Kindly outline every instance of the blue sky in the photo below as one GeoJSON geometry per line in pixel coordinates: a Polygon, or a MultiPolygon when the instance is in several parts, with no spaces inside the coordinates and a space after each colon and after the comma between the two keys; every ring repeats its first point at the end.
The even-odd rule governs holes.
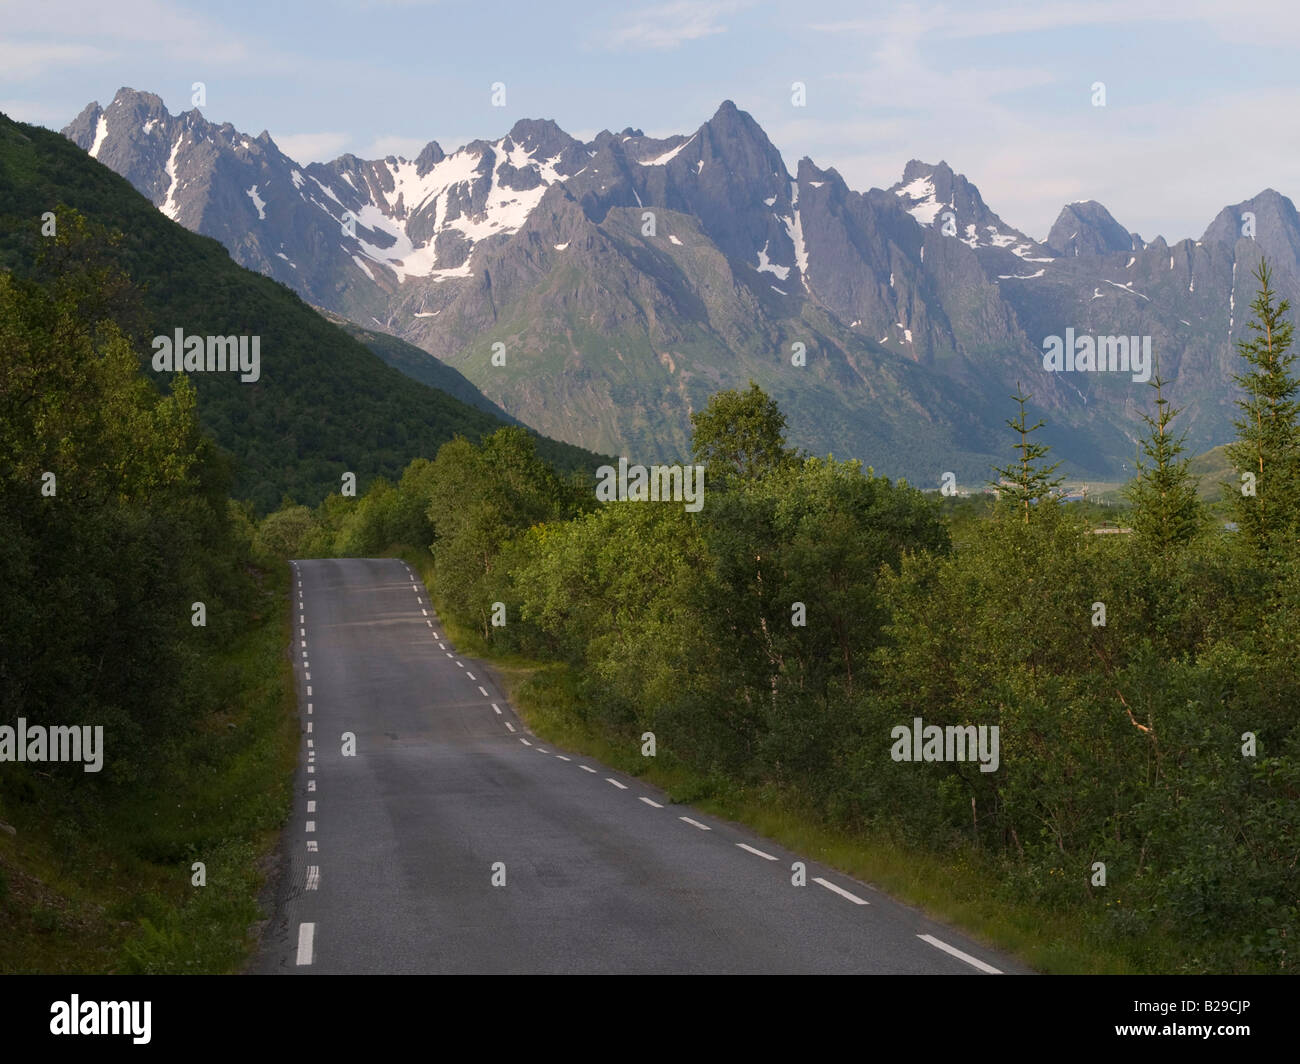
{"type": "Polygon", "coordinates": [[[58,129],[94,98],[106,105],[121,85],[158,93],[173,113],[189,108],[192,82],[206,83],[205,116],[255,134],[267,128],[286,153],[304,163],[350,152],[366,157],[415,153],[432,138],[448,151],[473,138],[495,139],[521,117],[552,118],[576,137],[633,125],[655,135],[694,131],[728,97],[759,120],[793,172],[801,155],[839,171],[854,189],[895,183],[908,159],[945,160],[978,185],[987,203],[1008,222],[1041,239],[1065,202],[1097,198],[1128,228],[1148,238],[1198,236],[1218,210],[1270,186],[1293,198],[1300,194],[1299,6],[1287,0],[1164,0],[912,3],[756,2],[709,0],[619,4],[441,2],[420,0],[182,3],[159,0],[0,0],[0,111],[58,129]],[[506,85],[506,108],[490,105],[493,82],[506,85]],[[790,103],[794,80],[807,85],[806,107],[790,103]],[[1106,107],[1092,106],[1092,84],[1105,83],[1106,107]]]}

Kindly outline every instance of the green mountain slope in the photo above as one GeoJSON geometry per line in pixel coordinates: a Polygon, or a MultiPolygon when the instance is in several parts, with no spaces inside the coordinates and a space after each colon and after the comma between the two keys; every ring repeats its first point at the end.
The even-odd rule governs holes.
{"type": "MultiPolygon", "coordinates": [[[[121,234],[121,240],[105,252],[146,290],[136,348],[147,364],[151,337],[182,331],[187,335],[260,337],[260,379],[244,384],[236,373],[193,372],[203,426],[235,460],[234,493],[266,512],[286,494],[313,505],[340,486],[342,474],[353,472],[361,485],[380,475],[396,478],[411,458],[433,455],[439,446],[459,434],[475,440],[501,426],[502,420],[388,367],[366,346],[326,320],[283,285],[236,265],[218,242],[194,234],[169,220],[122,178],[55,133],[0,117],[0,267],[24,274],[33,268],[41,240],[42,214],[71,206],[92,222],[121,234]]],[[[540,455],[563,469],[591,469],[600,460],[577,447],[539,440],[540,455]]],[[[164,389],[171,375],[149,371],[164,389]]]]}

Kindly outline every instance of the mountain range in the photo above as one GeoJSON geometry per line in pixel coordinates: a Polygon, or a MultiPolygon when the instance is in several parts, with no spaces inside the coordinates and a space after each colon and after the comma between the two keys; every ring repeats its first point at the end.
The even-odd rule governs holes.
{"type": "MultiPolygon", "coordinates": [[[[1044,338],[1066,334],[1148,336],[1192,451],[1203,451],[1232,437],[1236,341],[1245,338],[1256,263],[1267,255],[1283,296],[1300,298],[1300,221],[1291,200],[1270,189],[1222,209],[1197,240],[1142,239],[1093,201],[1067,204],[1043,242],[1017,230],[986,205],[976,185],[946,164],[911,161],[891,188],[854,191],[836,171],[802,158],[792,174],[758,123],[728,100],[694,132],[658,140],[630,127],[583,142],[547,120],[520,120],[498,140],[475,140],[449,153],[433,140],[415,157],[299,164],[280,151],[266,130],[254,138],[192,110],[173,117],[157,95],[122,88],[106,108],[92,102],[62,133],[131,183],[169,218],[222,243],[236,262],[278,280],[318,308],[420,348],[434,367],[455,369],[502,411],[552,438],[637,460],[686,456],[692,414],[717,390],[758,381],[787,413],[791,442],[816,453],[834,452],[931,486],[945,470],[978,484],[1009,452],[1010,393],[1022,382],[1057,458],[1076,476],[1119,480],[1130,467],[1153,390],[1125,373],[1050,373],[1043,369],[1044,338]]],[[[411,374],[420,361],[403,345],[398,367],[411,374]]]]}

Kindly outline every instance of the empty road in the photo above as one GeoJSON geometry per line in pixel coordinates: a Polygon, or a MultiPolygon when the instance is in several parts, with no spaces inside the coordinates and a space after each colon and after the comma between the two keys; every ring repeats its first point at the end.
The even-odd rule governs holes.
{"type": "Polygon", "coordinates": [[[654,787],[538,739],[525,728],[485,669],[452,647],[417,576],[400,560],[345,559],[294,562],[291,586],[302,745],[274,912],[251,971],[266,973],[938,973],[975,975],[1024,972],[1023,967],[894,902],[874,889],[729,823],[672,803],[654,787]],[[794,862],[806,864],[806,885],[794,886],[794,862]]]}

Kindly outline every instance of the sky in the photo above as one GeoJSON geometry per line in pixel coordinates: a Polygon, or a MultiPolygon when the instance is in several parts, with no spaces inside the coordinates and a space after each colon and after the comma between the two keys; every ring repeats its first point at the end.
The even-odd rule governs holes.
{"type": "Polygon", "coordinates": [[[120,86],[157,93],[172,113],[190,109],[194,82],[205,85],[204,116],[254,135],[266,128],[286,154],[305,164],[350,152],[365,158],[415,154],[431,139],[449,151],[473,139],[497,139],[520,118],[549,118],[580,139],[631,126],[656,136],[695,131],[728,98],[755,117],[793,171],[805,154],[858,190],[895,184],[908,160],[945,161],[977,185],[986,203],[1008,223],[1042,240],[1065,203],[1093,198],[1144,239],[1198,237],[1220,209],[1271,187],[1293,198],[1300,192],[1300,7],[1291,0],[1062,0],[934,3],[707,0],[581,4],[558,0],[505,3],[425,0],[223,0],[222,4],[137,0],[0,0],[0,111],[18,119],[60,129],[93,99],[106,106],[120,86]],[[505,107],[492,105],[493,85],[505,88],[505,107]],[[805,86],[803,107],[793,99],[796,81],[805,86]]]}

